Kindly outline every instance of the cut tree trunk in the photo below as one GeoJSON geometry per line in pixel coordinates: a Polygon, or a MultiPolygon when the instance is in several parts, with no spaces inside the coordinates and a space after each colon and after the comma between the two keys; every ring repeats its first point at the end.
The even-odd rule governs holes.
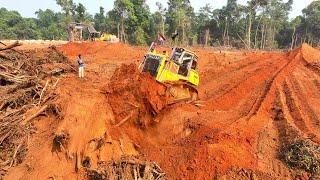
{"type": "Polygon", "coordinates": [[[210,32],[208,28],[205,32],[205,46],[208,46],[209,36],[210,32]]]}
{"type": "Polygon", "coordinates": [[[251,49],[251,36],[252,22],[252,15],[251,11],[249,15],[248,30],[248,37],[247,41],[248,49],[251,49]]]}
{"type": "Polygon", "coordinates": [[[225,47],[226,45],[226,38],[227,32],[227,28],[228,24],[227,26],[228,21],[227,23],[228,19],[226,16],[225,26],[223,36],[223,43],[225,47]]]}
{"type": "Polygon", "coordinates": [[[23,45],[18,42],[20,41],[15,41],[14,43],[3,48],[0,48],[0,51],[2,51],[14,48],[15,47],[23,45]]]}
{"type": "Polygon", "coordinates": [[[117,29],[118,36],[117,36],[120,40],[121,42],[120,31],[120,24],[118,22],[117,29]]]}
{"type": "Polygon", "coordinates": [[[259,28],[261,25],[261,21],[263,16],[260,16],[260,18],[258,24],[256,28],[255,35],[255,39],[254,48],[257,49],[258,47],[258,32],[259,28]]]}
{"type": "Polygon", "coordinates": [[[294,30],[292,36],[291,49],[292,51],[294,47],[295,38],[296,34],[295,36],[296,29],[294,26],[294,30]]]}
{"type": "Polygon", "coordinates": [[[6,59],[9,60],[11,58],[9,58],[5,55],[1,53],[0,54],[0,58],[6,59]]]}

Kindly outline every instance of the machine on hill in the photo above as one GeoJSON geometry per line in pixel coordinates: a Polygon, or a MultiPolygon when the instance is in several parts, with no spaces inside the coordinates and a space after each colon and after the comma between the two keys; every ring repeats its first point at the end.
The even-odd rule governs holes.
{"type": "Polygon", "coordinates": [[[140,72],[147,72],[151,74],[155,79],[157,81],[167,87],[167,95],[169,98],[168,104],[172,104],[183,101],[188,102],[198,100],[198,88],[199,82],[198,63],[198,59],[197,55],[193,52],[184,48],[180,47],[174,47],[170,57],[166,51],[162,52],[158,52],[155,48],[155,43],[152,43],[142,62],[139,67],[140,72]]]}

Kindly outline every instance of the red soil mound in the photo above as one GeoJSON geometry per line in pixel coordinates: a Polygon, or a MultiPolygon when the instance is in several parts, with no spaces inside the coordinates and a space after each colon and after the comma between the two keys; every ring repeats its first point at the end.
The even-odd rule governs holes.
{"type": "Polygon", "coordinates": [[[162,85],[156,82],[152,76],[146,73],[140,73],[136,65],[134,64],[126,65],[122,64],[120,68],[117,69],[111,79],[111,81],[104,89],[110,105],[115,115],[117,123],[119,123],[123,120],[132,120],[139,125],[145,127],[151,123],[153,119],[166,105],[166,88],[162,85]]]}
{"type": "Polygon", "coordinates": [[[300,50],[302,54],[302,56],[304,59],[305,60],[309,63],[311,63],[320,62],[320,52],[319,50],[312,47],[305,43],[301,46],[300,50]]]}

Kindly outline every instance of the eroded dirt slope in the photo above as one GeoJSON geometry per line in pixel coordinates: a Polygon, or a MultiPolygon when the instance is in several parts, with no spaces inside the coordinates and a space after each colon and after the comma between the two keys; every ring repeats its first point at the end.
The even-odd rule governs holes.
{"type": "MultiPolygon", "coordinates": [[[[40,117],[35,123],[38,128],[37,132],[30,141],[29,152],[24,162],[10,171],[6,178],[11,179],[22,178],[29,179],[54,177],[54,179],[79,178],[86,178],[85,168],[93,169],[98,168],[100,162],[120,159],[125,156],[136,157],[143,160],[156,162],[163,170],[169,179],[211,179],[215,177],[233,178],[232,177],[250,178],[254,176],[264,179],[293,178],[292,172],[279,158],[279,150],[282,145],[298,138],[309,139],[318,145],[320,136],[319,120],[320,112],[320,72],[319,68],[320,52],[305,44],[301,47],[291,52],[215,52],[209,49],[194,49],[200,58],[199,68],[201,75],[201,84],[199,88],[199,93],[201,101],[201,107],[191,104],[176,104],[161,111],[154,119],[154,124],[146,128],[142,128],[129,120],[118,126],[117,112],[124,113],[123,119],[132,108],[115,111],[117,107],[116,101],[110,100],[104,90],[109,83],[115,69],[122,64],[138,63],[144,52],[145,48],[136,48],[121,44],[106,44],[97,42],[93,43],[69,44],[59,47],[72,61],[79,52],[84,56],[86,64],[86,80],[79,80],[75,74],[69,74],[60,80],[57,91],[64,115],[62,120],[40,117]],[[54,138],[58,135],[66,135],[68,143],[58,151],[54,150],[54,138]]],[[[134,97],[127,96],[128,100],[132,104],[134,97]]],[[[118,78],[119,84],[124,79],[118,78]]]]}

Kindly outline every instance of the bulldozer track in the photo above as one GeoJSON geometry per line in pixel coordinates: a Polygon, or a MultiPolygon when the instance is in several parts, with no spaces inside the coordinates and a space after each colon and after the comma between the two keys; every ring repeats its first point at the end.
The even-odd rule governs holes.
{"type": "Polygon", "coordinates": [[[226,72],[224,72],[222,76],[219,76],[219,74],[216,74],[217,78],[212,79],[211,77],[210,80],[214,80],[218,82],[224,82],[224,79],[228,79],[230,81],[234,81],[232,82],[226,82],[220,87],[216,89],[218,90],[211,92],[209,92],[206,97],[207,98],[217,98],[224,95],[229,93],[231,90],[236,88],[244,81],[255,75],[255,74],[263,69],[263,67],[267,68],[273,61],[270,60],[264,61],[255,60],[255,61],[249,63],[241,66],[240,68],[236,68],[226,72]],[[263,64],[258,66],[256,65],[260,63],[262,63],[263,64]],[[244,74],[243,72],[248,72],[244,74]],[[232,85],[230,87],[230,84],[234,84],[232,85]],[[234,78],[229,78],[232,77],[234,78]],[[234,80],[236,79],[237,81],[234,80]]]}
{"type": "Polygon", "coordinates": [[[271,78],[272,79],[267,80],[265,87],[264,85],[264,90],[262,92],[260,97],[258,97],[256,102],[253,106],[251,111],[249,113],[247,119],[249,119],[257,113],[261,107],[262,104],[265,99],[270,91],[271,88],[274,83],[274,82],[280,73],[287,67],[288,67],[291,62],[289,61],[278,70],[271,78]]]}
{"type": "MultiPolygon", "coordinates": [[[[278,71],[279,67],[279,66],[284,63],[280,61],[274,61],[268,60],[266,61],[262,61],[258,67],[254,67],[250,69],[236,72],[240,74],[244,74],[244,76],[235,82],[236,83],[230,86],[229,82],[224,88],[223,86],[216,92],[214,92],[218,94],[212,98],[216,101],[222,101],[228,96],[232,96],[234,92],[235,93],[246,93],[241,89],[245,89],[251,86],[252,82],[256,82],[252,85],[256,87],[263,86],[265,85],[261,85],[262,81],[257,81],[257,79],[264,78],[268,79],[269,77],[265,75],[267,74],[271,74],[275,71],[278,71]]],[[[251,90],[249,90],[248,93],[251,93],[251,90]]],[[[256,102],[260,100],[254,100],[256,102]]],[[[234,76],[237,77],[239,76],[234,76]]]]}
{"type": "Polygon", "coordinates": [[[320,93],[320,81],[318,79],[314,79],[313,82],[319,93],[318,94],[320,93]]]}
{"type": "Polygon", "coordinates": [[[283,86],[283,90],[285,95],[285,101],[287,108],[288,106],[289,112],[291,116],[294,121],[295,124],[302,132],[307,133],[309,132],[309,130],[306,125],[305,122],[305,121],[302,116],[296,103],[296,101],[293,97],[292,91],[291,91],[287,82],[284,82],[283,86]]]}
{"type": "Polygon", "coordinates": [[[318,126],[315,128],[319,129],[320,127],[320,122],[318,117],[311,107],[309,103],[308,104],[308,99],[306,97],[303,92],[299,81],[293,76],[290,80],[294,90],[299,100],[302,104],[302,106],[301,107],[305,109],[305,111],[311,120],[314,123],[312,124],[318,126]]]}
{"type": "Polygon", "coordinates": [[[284,106],[287,104],[282,100],[286,98],[285,96],[285,92],[283,91],[281,87],[279,88],[277,88],[276,95],[276,97],[273,108],[273,124],[277,127],[278,135],[280,142],[280,144],[284,144],[299,137],[299,130],[296,129],[290,125],[286,116],[284,106]]]}
{"type": "Polygon", "coordinates": [[[306,67],[316,74],[319,78],[320,76],[320,69],[319,65],[317,65],[307,64],[306,67]]]}

